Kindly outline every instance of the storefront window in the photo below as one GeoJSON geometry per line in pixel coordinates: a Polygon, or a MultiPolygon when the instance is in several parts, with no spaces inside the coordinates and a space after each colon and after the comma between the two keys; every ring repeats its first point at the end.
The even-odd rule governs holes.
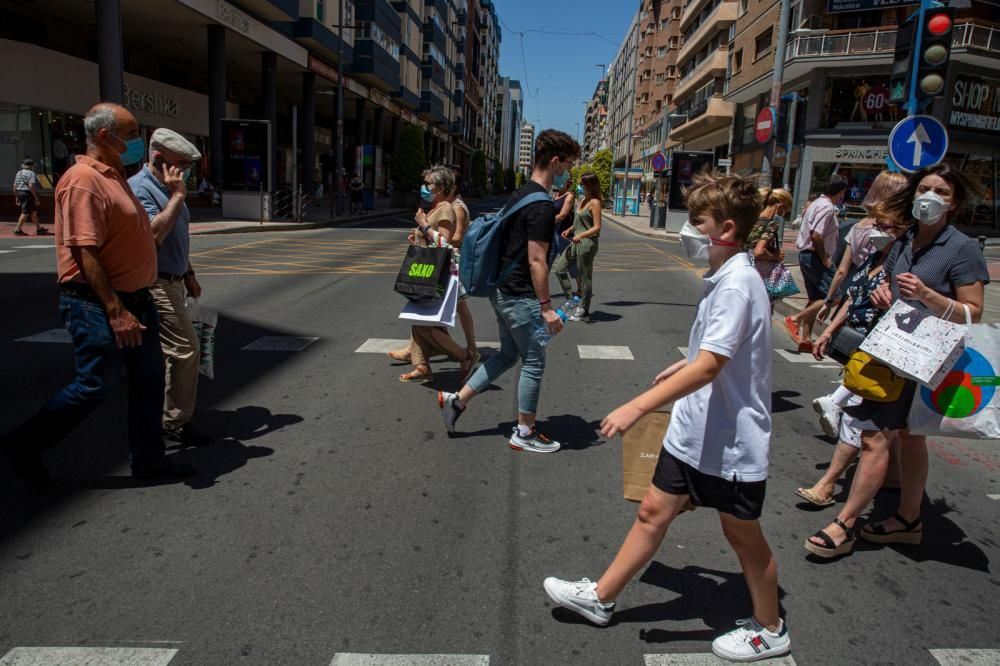
{"type": "Polygon", "coordinates": [[[820,123],[820,128],[855,127],[868,127],[880,129],[890,129],[906,114],[897,106],[889,103],[888,78],[875,76],[861,79],[831,79],[827,81],[820,123]]]}
{"type": "Polygon", "coordinates": [[[947,158],[948,163],[960,171],[970,183],[969,201],[962,219],[957,222],[958,226],[971,232],[994,230],[1000,229],[1000,202],[997,197],[1000,161],[997,156],[983,155],[967,155],[949,154],[947,158]]]}
{"type": "Polygon", "coordinates": [[[73,163],[73,156],[86,151],[81,117],[21,106],[0,106],[0,183],[10,183],[24,158],[31,158],[35,163],[36,173],[43,190],[52,189],[61,174],[73,163]]]}

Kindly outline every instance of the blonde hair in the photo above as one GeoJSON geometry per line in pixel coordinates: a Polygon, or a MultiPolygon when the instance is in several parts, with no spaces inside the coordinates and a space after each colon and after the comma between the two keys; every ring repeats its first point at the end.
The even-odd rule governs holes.
{"type": "Polygon", "coordinates": [[[786,190],[782,188],[761,188],[759,192],[763,200],[763,206],[767,207],[779,205],[783,207],[790,212],[793,206],[793,200],[791,194],[786,190]]]}
{"type": "Polygon", "coordinates": [[[906,188],[908,181],[907,177],[903,174],[884,170],[876,177],[871,186],[861,205],[869,213],[873,211],[876,205],[889,199],[906,188]]]}

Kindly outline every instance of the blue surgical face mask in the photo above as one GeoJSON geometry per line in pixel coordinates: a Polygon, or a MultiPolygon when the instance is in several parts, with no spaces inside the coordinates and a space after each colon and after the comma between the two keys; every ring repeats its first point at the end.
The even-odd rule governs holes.
{"type": "Polygon", "coordinates": [[[113,134],[117,139],[125,143],[126,147],[125,151],[120,154],[122,162],[125,166],[136,164],[143,160],[145,153],[145,143],[141,137],[125,140],[113,134]]]}
{"type": "Polygon", "coordinates": [[[582,196],[584,193],[584,189],[582,185],[578,185],[576,188],[576,194],[582,196]]]}
{"type": "Polygon", "coordinates": [[[568,181],[571,175],[568,169],[561,174],[554,176],[553,181],[553,185],[554,189],[558,190],[562,190],[568,181]]]}
{"type": "Polygon", "coordinates": [[[420,191],[420,195],[423,200],[429,203],[434,200],[434,193],[426,185],[422,185],[420,191]]]}
{"type": "Polygon", "coordinates": [[[185,181],[189,179],[191,174],[192,169],[190,167],[183,170],[183,177],[185,181]]]}

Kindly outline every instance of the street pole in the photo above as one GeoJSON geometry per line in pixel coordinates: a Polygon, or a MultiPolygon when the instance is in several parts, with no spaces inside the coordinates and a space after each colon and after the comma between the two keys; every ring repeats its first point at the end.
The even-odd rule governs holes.
{"type": "MultiPolygon", "coordinates": [[[[770,105],[776,116],[780,103],[789,19],[790,15],[790,0],[781,0],[777,40],[770,98],[770,105]]],[[[774,126],[772,129],[772,137],[767,143],[765,149],[765,155],[762,166],[761,172],[764,185],[769,187],[771,183],[772,162],[777,139],[774,126]]]]}
{"type": "Polygon", "coordinates": [[[622,193],[623,199],[623,216],[628,217],[628,201],[629,179],[631,164],[633,135],[633,116],[630,112],[628,119],[627,132],[627,149],[622,193]]]}
{"type": "Polygon", "coordinates": [[[296,105],[292,105],[292,143],[293,147],[292,156],[292,202],[293,216],[296,209],[296,205],[298,186],[298,116],[298,110],[296,105]]]}
{"type": "Polygon", "coordinates": [[[339,32],[338,57],[338,73],[336,111],[336,143],[335,170],[334,177],[336,185],[336,214],[340,217],[343,213],[343,180],[342,175],[344,167],[344,115],[343,102],[344,88],[343,84],[344,72],[343,52],[344,0],[339,0],[338,14],[339,32]]]}
{"type": "Polygon", "coordinates": [[[790,94],[791,100],[788,117],[788,128],[786,141],[785,158],[782,183],[785,190],[790,191],[791,154],[793,148],[797,109],[799,94],[794,92],[790,94]]]}
{"type": "MultiPolygon", "coordinates": [[[[334,188],[335,176],[332,171],[334,167],[335,157],[335,138],[331,135],[330,146],[330,155],[329,164],[331,171],[331,178],[327,193],[329,197],[329,208],[331,221],[334,217],[335,209],[335,190],[334,188]]],[[[332,115],[336,118],[336,101],[332,99],[332,115]]],[[[334,127],[332,132],[336,132],[336,127],[334,127]]]]}

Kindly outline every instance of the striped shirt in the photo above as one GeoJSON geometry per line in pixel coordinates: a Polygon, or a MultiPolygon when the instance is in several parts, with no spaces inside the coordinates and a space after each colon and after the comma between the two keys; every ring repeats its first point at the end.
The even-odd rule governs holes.
{"type": "Polygon", "coordinates": [[[915,223],[899,241],[895,243],[886,260],[887,270],[892,279],[891,286],[894,298],[899,299],[899,291],[896,276],[905,273],[913,273],[930,289],[949,298],[954,298],[956,288],[980,282],[988,284],[990,279],[986,261],[977,241],[967,236],[949,223],[930,244],[913,253],[912,242],[917,230],[915,223]]]}
{"type": "Polygon", "coordinates": [[[17,191],[30,191],[32,187],[37,185],[38,182],[34,172],[28,169],[21,169],[15,174],[13,189],[17,191]]]}

